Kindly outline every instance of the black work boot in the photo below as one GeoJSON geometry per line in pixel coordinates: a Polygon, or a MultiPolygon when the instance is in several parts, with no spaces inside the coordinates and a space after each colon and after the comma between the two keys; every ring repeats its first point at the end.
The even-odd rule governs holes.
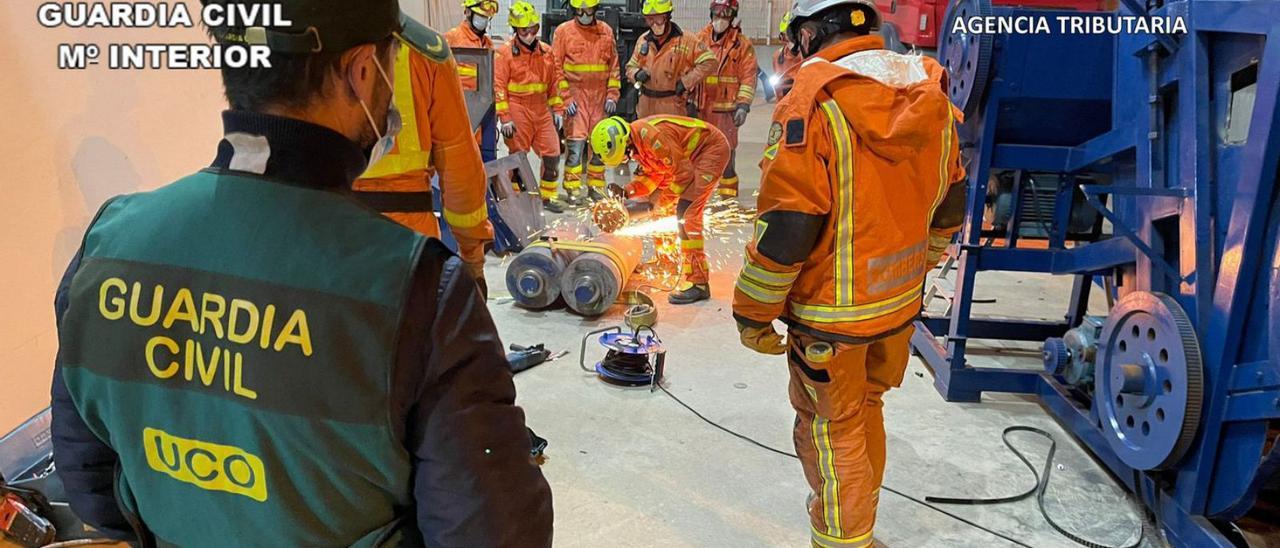
{"type": "Polygon", "coordinates": [[[606,198],[605,194],[595,187],[591,187],[588,192],[588,196],[591,202],[598,202],[603,200],[606,198]]]}
{"type": "Polygon", "coordinates": [[[691,284],[686,288],[672,292],[668,297],[668,303],[676,305],[689,304],[700,301],[707,300],[711,297],[708,284],[691,284]]]}
{"type": "Polygon", "coordinates": [[[565,209],[564,205],[556,199],[544,199],[542,202],[544,211],[548,211],[554,213],[563,213],[565,209]]]}

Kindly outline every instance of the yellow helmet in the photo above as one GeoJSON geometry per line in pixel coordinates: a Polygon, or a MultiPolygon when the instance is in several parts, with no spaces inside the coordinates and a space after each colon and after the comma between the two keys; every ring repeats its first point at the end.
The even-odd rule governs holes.
{"type": "Polygon", "coordinates": [[[779,24],[779,35],[786,35],[793,16],[791,12],[787,10],[782,17],[779,24]]]}
{"type": "Polygon", "coordinates": [[[598,156],[604,164],[611,167],[619,165],[626,160],[628,143],[631,130],[627,121],[619,116],[612,116],[601,121],[593,128],[590,138],[592,150],[598,156]]]}
{"type": "Polygon", "coordinates": [[[496,0],[462,0],[462,6],[484,17],[492,17],[498,12],[498,4],[496,0]]]}
{"type": "Polygon", "coordinates": [[[645,0],[642,7],[642,15],[653,15],[671,13],[674,8],[672,0],[645,0]]]}
{"type": "Polygon", "coordinates": [[[535,7],[527,1],[520,0],[513,3],[509,9],[509,25],[513,28],[527,28],[540,24],[540,19],[535,7]]]}
{"type": "Polygon", "coordinates": [[[570,0],[570,4],[572,8],[577,9],[581,9],[594,8],[598,6],[600,0],[570,0]]]}

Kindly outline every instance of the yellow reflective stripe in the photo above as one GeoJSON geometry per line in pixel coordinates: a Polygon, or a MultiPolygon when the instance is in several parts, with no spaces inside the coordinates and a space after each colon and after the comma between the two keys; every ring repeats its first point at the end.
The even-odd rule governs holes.
{"type": "Polygon", "coordinates": [[[786,300],[789,291],[780,291],[775,289],[771,289],[757,284],[748,278],[743,274],[738,277],[736,284],[736,288],[754,300],[766,304],[777,304],[786,300]]]}
{"type": "Polygon", "coordinates": [[[715,60],[715,56],[713,52],[708,51],[703,53],[696,58],[694,62],[695,64],[699,64],[703,62],[708,60],[713,61],[715,60]]]}
{"type": "Polygon", "coordinates": [[[739,97],[753,98],[755,91],[755,86],[751,86],[746,84],[739,85],[739,97]]]}
{"type": "Polygon", "coordinates": [[[835,149],[833,156],[836,161],[836,207],[834,212],[836,219],[835,243],[837,241],[834,281],[835,305],[840,306],[852,305],[854,301],[854,249],[853,218],[854,214],[853,195],[853,146],[850,128],[837,103],[833,100],[827,100],[821,105],[833,132],[835,149]]]}
{"type": "Polygon", "coordinates": [[[686,146],[686,152],[691,156],[694,151],[700,142],[700,140],[704,132],[702,131],[696,131],[690,136],[689,141],[686,146]]]}
{"type": "Polygon", "coordinates": [[[482,205],[478,208],[468,213],[458,213],[444,207],[443,215],[446,222],[450,227],[459,228],[471,228],[479,225],[488,219],[487,205],[482,205]]]}
{"type": "Polygon", "coordinates": [[[607,83],[607,86],[611,88],[620,88],[621,83],[620,80],[614,78],[610,78],[607,83]]]}
{"type": "Polygon", "coordinates": [[[791,314],[799,319],[815,323],[838,323],[870,320],[896,312],[918,301],[922,295],[923,282],[900,294],[880,301],[859,305],[847,306],[812,305],[794,302],[789,303],[791,314]]]}
{"type": "Polygon", "coordinates": [[[799,276],[799,271],[788,273],[767,270],[752,261],[748,260],[745,264],[742,274],[761,284],[770,286],[781,287],[790,287],[799,276]]]}
{"type": "Polygon", "coordinates": [[[567,174],[579,174],[583,172],[583,167],[580,163],[579,165],[566,166],[565,170],[567,174]]]}
{"type": "Polygon", "coordinates": [[[928,215],[927,227],[932,225],[933,216],[941,202],[945,197],[948,187],[951,183],[949,169],[951,146],[952,132],[954,125],[954,114],[948,109],[949,120],[942,133],[941,149],[939,168],[939,184],[937,194],[928,215]]]}
{"type": "Polygon", "coordinates": [[[560,96],[556,95],[549,98],[548,103],[549,106],[558,106],[563,104],[563,100],[560,96]]]}
{"type": "Polygon", "coordinates": [[[458,74],[462,76],[477,76],[477,66],[470,64],[459,64],[457,68],[458,74]]]}
{"type": "Polygon", "coordinates": [[[738,83],[739,79],[735,76],[722,76],[712,75],[705,78],[705,83],[714,85],[719,84],[729,84],[738,83]]]}
{"type": "Polygon", "coordinates": [[[766,148],[763,155],[765,159],[771,160],[775,159],[777,153],[779,149],[779,143],[776,143],[766,148]]]}
{"type": "Polygon", "coordinates": [[[688,239],[680,241],[681,249],[687,250],[700,249],[704,249],[704,240],[700,239],[688,239]]]}
{"type": "Polygon", "coordinates": [[[695,119],[683,117],[678,117],[667,115],[652,116],[651,123],[655,124],[660,123],[671,123],[691,128],[705,128],[706,126],[705,122],[695,119]]]}
{"type": "Polygon", "coordinates": [[[835,470],[834,453],[830,437],[830,425],[828,420],[815,414],[811,426],[811,434],[818,457],[818,470],[822,484],[822,489],[819,496],[823,511],[824,521],[827,529],[826,534],[836,537],[842,536],[839,507],[839,479],[835,470]]]}
{"type": "Polygon", "coordinates": [[[509,103],[506,101],[499,101],[494,104],[496,111],[506,111],[509,107],[509,103]]]}
{"type": "Polygon", "coordinates": [[[385,156],[362,174],[361,178],[379,178],[426,169],[430,165],[431,151],[421,148],[410,67],[410,53],[408,44],[402,43],[394,70],[395,81],[405,83],[393,88],[393,101],[401,114],[402,128],[398,135],[395,150],[385,156]]]}
{"type": "Polygon", "coordinates": [[[547,88],[545,83],[541,82],[535,82],[531,83],[509,83],[507,86],[507,90],[514,93],[530,93],[545,92],[547,88]]]}
{"type": "Polygon", "coordinates": [[[564,90],[568,89],[570,85],[568,81],[563,79],[558,82],[558,87],[560,90],[564,90]]]}
{"type": "Polygon", "coordinates": [[[719,110],[732,110],[736,109],[737,103],[735,102],[716,102],[712,104],[712,108],[719,110]]]}
{"type": "Polygon", "coordinates": [[[604,64],[586,64],[566,63],[562,68],[567,72],[585,73],[604,72],[609,70],[608,66],[604,64]]]}
{"type": "Polygon", "coordinates": [[[837,538],[826,534],[816,529],[811,529],[811,539],[815,545],[825,548],[861,548],[872,545],[874,540],[871,532],[851,538],[837,538]]]}

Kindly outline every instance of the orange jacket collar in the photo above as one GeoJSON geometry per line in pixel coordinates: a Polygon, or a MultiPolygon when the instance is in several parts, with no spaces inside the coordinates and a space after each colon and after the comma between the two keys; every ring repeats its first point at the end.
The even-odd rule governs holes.
{"type": "Polygon", "coordinates": [[[882,37],[878,35],[868,35],[844,40],[818,51],[814,56],[829,61],[835,61],[857,52],[861,51],[877,49],[884,49],[884,41],[882,37]]]}

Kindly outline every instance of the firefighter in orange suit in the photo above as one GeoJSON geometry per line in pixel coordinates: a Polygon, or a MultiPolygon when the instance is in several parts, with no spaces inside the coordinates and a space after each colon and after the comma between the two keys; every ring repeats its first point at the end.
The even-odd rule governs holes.
{"type": "Polygon", "coordinates": [[[541,158],[540,192],[545,209],[558,213],[565,211],[557,199],[558,171],[560,143],[557,131],[563,123],[563,101],[555,87],[559,79],[558,70],[552,59],[550,46],[539,40],[540,19],[535,7],[526,1],[521,0],[514,3],[509,10],[508,21],[514,32],[514,38],[498,49],[495,61],[494,96],[500,131],[511,153],[523,153],[532,150],[541,158]]]}
{"type": "Polygon", "coordinates": [[[397,222],[429,236],[440,237],[440,228],[433,210],[430,181],[434,173],[440,173],[444,219],[458,243],[459,254],[483,289],[484,244],[494,238],[485,200],[487,183],[479,152],[471,132],[454,60],[447,45],[438,33],[401,14],[403,32],[398,35],[400,42],[394,73],[393,101],[400,114],[403,126],[390,153],[375,163],[354,183],[353,190],[367,203],[397,222]]]}
{"type": "MultiPolygon", "coordinates": [[[[463,0],[464,14],[464,20],[444,34],[445,40],[451,48],[470,48],[493,49],[493,43],[487,32],[488,26],[499,8],[496,0],[463,0]]],[[[466,91],[473,91],[477,89],[477,66],[469,63],[458,64],[458,76],[462,83],[462,88],[466,91]]]]}
{"type": "Polygon", "coordinates": [[[564,186],[572,201],[579,204],[585,201],[581,182],[585,166],[588,193],[592,200],[602,199],[605,185],[605,168],[598,158],[586,158],[589,154],[587,143],[591,130],[597,123],[615,112],[620,94],[619,64],[613,28],[594,17],[600,0],[570,0],[573,18],[556,27],[552,41],[552,54],[556,65],[560,68],[562,77],[557,86],[565,105],[565,134],[566,144],[564,186]]]}
{"type": "Polygon", "coordinates": [[[695,115],[690,107],[694,99],[691,92],[706,77],[715,72],[715,58],[695,36],[686,34],[672,19],[673,0],[645,0],[642,9],[643,16],[650,29],[641,36],[626,67],[627,78],[639,85],[640,95],[636,114],[641,117],[663,114],[674,115],[695,115]]]}
{"type": "Polygon", "coordinates": [[[714,125],[724,133],[733,152],[720,182],[718,193],[721,198],[735,198],[738,194],[738,179],[735,165],[738,140],[738,128],[745,123],[755,92],[758,68],[753,45],[747,37],[742,34],[738,22],[738,0],[712,0],[710,12],[711,23],[699,32],[698,39],[715,55],[717,71],[706,77],[700,86],[698,97],[699,117],[714,125]]]}
{"type": "Polygon", "coordinates": [[[678,235],[682,252],[682,281],[667,299],[672,304],[686,304],[709,299],[709,266],[704,249],[703,230],[703,212],[732,153],[723,132],[701,120],[682,116],[659,115],[639,119],[629,124],[620,117],[610,117],[593,128],[591,140],[594,151],[609,166],[620,165],[629,157],[637,162],[639,175],[624,189],[630,211],[664,210],[674,202],[679,225],[678,235]]]}
{"type": "Polygon", "coordinates": [[[790,400],[797,413],[793,439],[812,493],[809,502],[813,546],[870,547],[887,451],[882,410],[884,393],[901,383],[909,355],[910,326],[919,313],[926,272],[938,257],[931,245],[948,240],[962,222],[965,187],[955,129],[958,114],[947,97],[945,69],[930,57],[901,55],[884,49],[874,0],[798,0],[789,32],[809,61],[796,69],[794,88],[776,107],[762,162],[763,175],[754,234],[736,285],[733,306],[743,345],[766,354],[789,354],[790,400]],[[775,318],[788,325],[789,342],[773,330],[775,318]]]}

